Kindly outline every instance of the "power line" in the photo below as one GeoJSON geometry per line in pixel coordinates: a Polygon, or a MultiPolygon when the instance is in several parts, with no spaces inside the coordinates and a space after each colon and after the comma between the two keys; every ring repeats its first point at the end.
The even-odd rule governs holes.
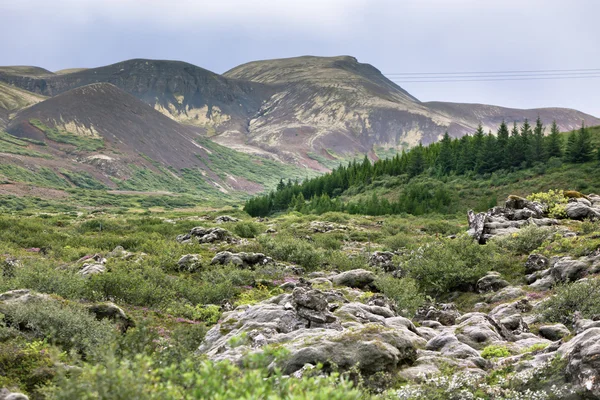
{"type": "Polygon", "coordinates": [[[481,77],[481,79],[446,79],[432,80],[422,79],[412,80],[400,78],[388,78],[395,83],[433,83],[456,82],[472,82],[495,81],[516,81],[539,80],[554,80],[573,79],[577,79],[600,78],[600,75],[587,75],[585,76],[567,76],[545,77],[538,77],[516,78],[507,77],[501,78],[493,77],[495,78],[487,78],[481,77]]]}
{"type": "Polygon", "coordinates": [[[496,71],[465,72],[395,72],[383,73],[387,76],[396,75],[458,75],[475,74],[507,74],[530,73],[549,73],[556,72],[560,73],[565,72],[576,72],[595,71],[600,72],[600,69],[567,69],[563,70],[530,70],[496,71]]]}

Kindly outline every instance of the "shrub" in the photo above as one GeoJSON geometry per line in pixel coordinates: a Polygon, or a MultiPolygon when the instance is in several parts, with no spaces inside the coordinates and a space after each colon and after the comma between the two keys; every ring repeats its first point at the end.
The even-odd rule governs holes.
{"type": "Polygon", "coordinates": [[[429,294],[436,295],[445,294],[454,290],[461,290],[468,291],[473,289],[478,279],[485,275],[487,271],[494,270],[501,272],[506,268],[505,261],[496,251],[496,247],[492,244],[481,246],[474,242],[470,237],[464,235],[454,239],[444,239],[424,245],[402,258],[401,266],[417,283],[422,290],[429,294]]]}
{"type": "Polygon", "coordinates": [[[234,224],[232,230],[235,234],[243,238],[254,238],[262,232],[262,225],[254,222],[245,221],[241,221],[234,224]]]}
{"type": "Polygon", "coordinates": [[[506,347],[502,346],[493,345],[489,345],[484,348],[481,353],[481,357],[488,359],[502,358],[510,356],[510,352],[506,347]]]}
{"type": "Polygon", "coordinates": [[[306,241],[288,236],[278,235],[273,237],[267,236],[260,236],[258,239],[259,244],[261,245],[264,253],[278,260],[296,263],[310,270],[316,269],[320,264],[322,260],[322,254],[310,244],[306,241]]]}
{"type": "Polygon", "coordinates": [[[499,246],[508,250],[514,254],[528,254],[541,246],[545,242],[553,238],[555,230],[537,226],[532,224],[520,229],[519,231],[508,236],[494,238],[494,240],[499,246]]]}
{"type": "Polygon", "coordinates": [[[377,288],[385,295],[394,301],[402,314],[407,317],[412,317],[420,306],[424,303],[425,299],[424,295],[419,291],[418,286],[414,280],[410,278],[395,278],[389,275],[381,275],[383,276],[378,276],[374,283],[377,288]]]}
{"type": "Polygon", "coordinates": [[[549,190],[548,192],[544,192],[534,193],[527,197],[528,200],[538,202],[544,205],[550,217],[555,218],[566,218],[566,213],[565,206],[568,201],[567,193],[573,193],[571,192],[564,192],[561,190],[549,190]]]}
{"type": "Polygon", "coordinates": [[[48,390],[49,397],[58,400],[80,399],[85,400],[126,400],[130,399],[149,400],[201,399],[212,400],[230,399],[347,400],[367,399],[371,397],[352,387],[352,383],[335,374],[326,377],[318,376],[299,379],[284,377],[278,370],[270,371],[266,368],[252,368],[253,365],[262,365],[267,362],[254,359],[249,364],[250,368],[243,370],[239,367],[227,362],[199,362],[191,358],[164,365],[148,356],[140,356],[132,359],[110,359],[105,365],[94,365],[86,364],[80,372],[74,372],[69,376],[64,376],[58,379],[57,386],[48,390]]]}
{"type": "Polygon", "coordinates": [[[99,321],[82,306],[78,305],[66,305],[54,300],[41,300],[35,299],[24,303],[3,304],[2,311],[6,317],[8,323],[13,326],[24,327],[36,337],[41,339],[46,338],[51,342],[61,346],[66,350],[74,349],[88,356],[97,354],[99,350],[108,347],[116,338],[116,330],[108,320],[99,321]]]}
{"type": "Polygon", "coordinates": [[[579,311],[584,318],[592,318],[600,315],[600,279],[591,279],[584,281],[564,284],[557,287],[555,296],[542,303],[544,319],[550,322],[561,323],[567,325],[571,325],[574,321],[574,312],[579,311]]]}

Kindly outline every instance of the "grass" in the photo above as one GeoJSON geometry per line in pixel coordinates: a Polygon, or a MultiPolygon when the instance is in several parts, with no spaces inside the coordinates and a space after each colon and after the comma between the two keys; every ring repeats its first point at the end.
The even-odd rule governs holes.
{"type": "Polygon", "coordinates": [[[90,152],[99,150],[104,148],[104,138],[99,138],[87,137],[75,134],[55,128],[51,128],[42,123],[40,120],[33,119],[29,121],[31,125],[44,132],[47,138],[55,142],[75,146],[78,151],[90,152]]]}
{"type": "Polygon", "coordinates": [[[53,158],[51,155],[38,152],[29,148],[30,143],[31,145],[31,140],[27,140],[15,137],[5,132],[0,131],[0,152],[19,155],[49,159],[53,158]]]}

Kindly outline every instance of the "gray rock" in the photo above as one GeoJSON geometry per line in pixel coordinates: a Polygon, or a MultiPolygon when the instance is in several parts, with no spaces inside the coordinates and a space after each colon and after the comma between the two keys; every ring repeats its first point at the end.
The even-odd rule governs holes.
{"type": "Polygon", "coordinates": [[[189,243],[193,240],[196,240],[200,244],[217,242],[220,241],[234,242],[233,238],[230,232],[222,228],[216,227],[213,228],[195,227],[188,234],[182,235],[177,236],[177,241],[181,243],[189,243]]]}
{"type": "Polygon", "coordinates": [[[572,382],[573,382],[589,396],[600,397],[600,328],[591,328],[579,334],[558,349],[557,353],[567,358],[568,362],[565,372],[572,382]]]}
{"type": "Polygon", "coordinates": [[[219,216],[215,218],[215,222],[218,224],[220,224],[228,222],[238,222],[239,220],[239,219],[232,217],[228,215],[222,215],[224,216],[219,216]]]}
{"type": "Polygon", "coordinates": [[[202,264],[201,257],[195,254],[188,254],[183,256],[178,260],[177,264],[180,271],[193,272],[201,268],[202,268],[202,264]]]}
{"type": "Polygon", "coordinates": [[[420,322],[431,321],[436,321],[443,325],[448,326],[454,325],[457,318],[459,318],[461,314],[457,311],[456,306],[452,303],[443,303],[434,305],[426,306],[418,310],[416,315],[415,320],[420,322]]]}
{"type": "Polygon", "coordinates": [[[497,291],[505,287],[509,286],[509,283],[505,280],[502,279],[499,273],[489,273],[489,274],[479,279],[476,285],[477,289],[479,293],[483,293],[493,291],[497,291]]]}
{"type": "Polygon", "coordinates": [[[427,342],[426,347],[427,350],[438,351],[442,353],[443,355],[463,359],[471,357],[478,357],[480,356],[478,352],[470,346],[459,341],[455,335],[449,332],[445,332],[435,337],[427,342]]]}
{"type": "Polygon", "coordinates": [[[553,341],[557,341],[570,334],[570,332],[568,328],[562,324],[555,324],[553,325],[544,325],[539,328],[539,335],[549,340],[553,341]]]}
{"type": "Polygon", "coordinates": [[[331,281],[336,285],[341,286],[345,286],[357,288],[363,288],[373,283],[375,279],[375,274],[370,271],[362,269],[356,269],[354,270],[346,271],[332,277],[331,276],[331,281]]]}
{"type": "Polygon", "coordinates": [[[103,264],[96,263],[92,264],[84,264],[82,268],[78,273],[85,277],[106,272],[106,266],[103,264]]]}
{"type": "Polygon", "coordinates": [[[502,289],[496,293],[492,293],[487,296],[486,301],[489,303],[494,303],[503,302],[515,299],[520,297],[525,296],[526,292],[521,288],[512,286],[509,286],[502,289]]]}
{"type": "Polygon", "coordinates": [[[250,268],[259,265],[265,265],[272,262],[272,258],[268,257],[261,253],[247,253],[243,252],[237,253],[232,253],[228,251],[224,251],[216,254],[214,258],[211,261],[211,265],[225,265],[232,264],[241,268],[250,268]]]}
{"type": "Polygon", "coordinates": [[[96,318],[100,320],[104,319],[108,319],[116,323],[121,331],[124,332],[128,329],[135,326],[135,322],[119,307],[113,303],[108,302],[106,303],[95,304],[88,307],[88,311],[96,316],[96,318]]]}
{"type": "Polygon", "coordinates": [[[394,315],[389,308],[359,303],[347,303],[335,311],[335,319],[347,318],[343,326],[330,318],[328,298],[338,299],[337,291],[320,291],[297,287],[292,294],[283,294],[252,306],[239,307],[232,312],[224,313],[220,322],[208,332],[198,352],[207,355],[209,359],[240,362],[246,354],[259,350],[266,344],[277,344],[289,350],[289,357],[279,362],[284,374],[291,374],[301,370],[307,364],[315,365],[321,363],[327,366],[334,364],[343,371],[357,366],[363,374],[368,375],[383,371],[395,371],[402,365],[411,365],[417,357],[416,345],[425,345],[425,340],[416,334],[416,330],[410,321],[394,315]],[[366,322],[371,318],[375,319],[376,323],[366,322]]]}
{"type": "Polygon", "coordinates": [[[578,318],[577,318],[574,325],[575,331],[577,335],[589,329],[596,328],[600,328],[600,321],[596,321],[588,319],[578,318]]]}
{"type": "Polygon", "coordinates": [[[556,281],[565,282],[567,281],[572,282],[581,279],[586,273],[590,265],[585,261],[579,260],[575,260],[569,257],[563,257],[558,260],[554,265],[551,270],[552,275],[556,281]]]}
{"type": "Polygon", "coordinates": [[[502,336],[502,328],[489,317],[481,313],[470,313],[464,315],[457,320],[458,326],[454,329],[454,333],[459,341],[466,344],[475,349],[480,350],[489,345],[503,343],[507,340],[502,336]]]}
{"type": "Polygon", "coordinates": [[[530,254],[525,264],[526,272],[528,274],[538,271],[544,270],[550,268],[550,262],[548,258],[542,255],[538,254],[530,254]]]}
{"type": "MultiPolygon", "coordinates": [[[[44,294],[36,293],[27,289],[17,289],[0,294],[0,304],[6,304],[6,305],[27,303],[31,302],[42,301],[54,301],[54,299],[48,295],[44,294]]],[[[0,314],[2,311],[0,307],[0,314]]]]}
{"type": "Polygon", "coordinates": [[[28,396],[25,395],[21,393],[12,392],[5,388],[1,388],[3,389],[0,389],[0,400],[29,400],[28,396]]]}
{"type": "Polygon", "coordinates": [[[487,215],[486,213],[479,213],[475,214],[473,210],[468,210],[468,219],[469,229],[468,234],[472,237],[479,243],[483,244],[485,241],[484,232],[487,215]]]}
{"type": "Polygon", "coordinates": [[[573,201],[568,203],[565,207],[565,210],[568,218],[577,220],[592,219],[594,220],[600,218],[600,212],[593,208],[582,202],[576,201],[578,202],[573,201]]]}
{"type": "Polygon", "coordinates": [[[390,272],[394,271],[397,267],[393,262],[393,258],[396,254],[392,252],[380,251],[375,251],[369,258],[368,264],[372,267],[377,267],[382,268],[385,272],[390,272]]]}

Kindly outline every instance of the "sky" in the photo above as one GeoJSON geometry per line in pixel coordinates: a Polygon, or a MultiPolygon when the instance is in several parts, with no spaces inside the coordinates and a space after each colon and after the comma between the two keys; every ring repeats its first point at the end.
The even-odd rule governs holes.
{"type": "Polygon", "coordinates": [[[0,5],[1,33],[0,65],[36,65],[53,71],[75,67],[95,67],[133,58],[168,59],[185,61],[219,73],[249,61],[305,55],[331,56],[351,55],[396,79],[403,88],[422,101],[446,101],[491,104],[517,108],[556,107],[574,108],[600,117],[600,0],[247,0],[1,0],[0,5]],[[522,80],[516,81],[410,82],[396,74],[404,73],[569,70],[575,69],[599,69],[595,78],[522,80]]]}

